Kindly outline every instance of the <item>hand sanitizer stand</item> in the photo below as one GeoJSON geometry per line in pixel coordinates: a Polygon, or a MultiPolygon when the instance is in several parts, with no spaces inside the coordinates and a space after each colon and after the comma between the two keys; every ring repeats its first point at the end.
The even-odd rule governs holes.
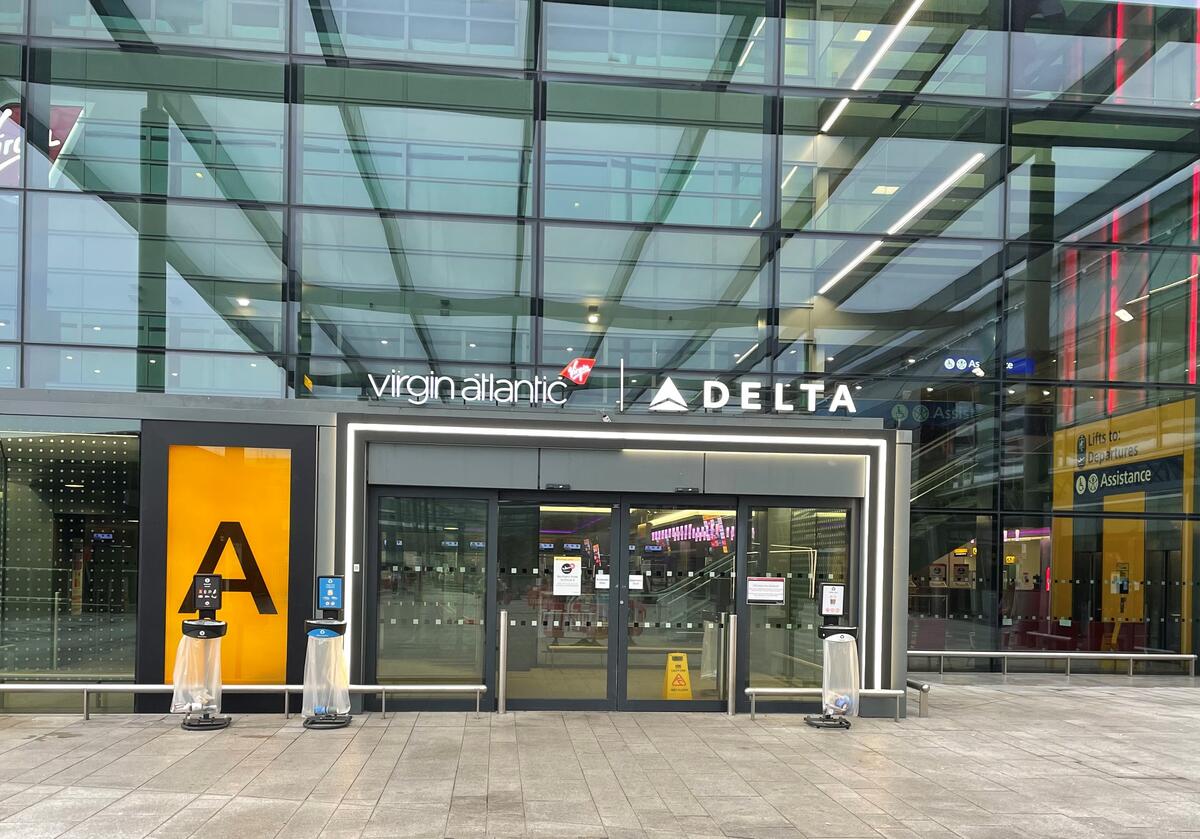
{"type": "Polygon", "coordinates": [[[346,622],[342,619],[343,603],[343,577],[318,577],[318,604],[322,617],[306,621],[307,646],[304,675],[303,706],[304,727],[314,729],[341,728],[351,722],[348,667],[344,649],[346,622]]]}
{"type": "Polygon", "coordinates": [[[838,625],[844,612],[845,585],[825,583],[821,587],[821,613],[825,623],[817,631],[823,641],[822,694],[822,714],[806,716],[805,722],[812,727],[846,729],[851,728],[850,717],[857,716],[859,707],[860,674],[857,635],[857,627],[838,625]]]}

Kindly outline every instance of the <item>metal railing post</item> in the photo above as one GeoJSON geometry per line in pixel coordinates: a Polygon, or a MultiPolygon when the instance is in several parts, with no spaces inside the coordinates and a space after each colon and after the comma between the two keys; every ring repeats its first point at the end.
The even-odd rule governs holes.
{"type": "Polygon", "coordinates": [[[290,698],[288,690],[283,690],[284,705],[285,719],[290,719],[290,698]]]}
{"type": "Polygon", "coordinates": [[[1133,677],[1134,675],[1134,667],[1135,661],[1133,657],[1131,656],[1128,663],[1128,676],[1133,677]]]}
{"type": "Polygon", "coordinates": [[[929,691],[927,690],[921,690],[919,693],[919,717],[924,718],[928,716],[928,708],[927,703],[929,691]]]}
{"type": "Polygon", "coordinates": [[[83,702],[83,712],[84,720],[86,721],[90,719],[89,691],[85,688],[82,690],[83,702]]]}
{"type": "Polygon", "coordinates": [[[497,684],[497,712],[502,715],[506,713],[508,650],[508,630],[509,626],[508,611],[504,609],[499,611],[499,635],[498,642],[499,646],[497,684]]]}
{"type": "Polygon", "coordinates": [[[1065,675],[1070,677],[1071,673],[1071,657],[1067,656],[1065,660],[1066,662],[1065,675]]]}
{"type": "Polygon", "coordinates": [[[381,686],[381,719],[386,719],[386,687],[381,686]]]}
{"type": "Polygon", "coordinates": [[[733,717],[736,713],[736,687],[737,681],[736,677],[737,661],[737,615],[730,612],[728,627],[728,662],[726,675],[727,679],[727,714],[733,717]]]}
{"type": "Polygon", "coordinates": [[[1009,656],[1005,655],[1001,656],[1002,664],[1002,674],[1006,676],[1008,675],[1008,666],[1009,656]]]}

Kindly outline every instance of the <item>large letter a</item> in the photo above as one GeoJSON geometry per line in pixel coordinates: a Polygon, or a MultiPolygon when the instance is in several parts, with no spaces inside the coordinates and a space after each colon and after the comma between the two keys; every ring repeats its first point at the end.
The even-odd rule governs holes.
{"type": "MultiPolygon", "coordinates": [[[[244,579],[223,578],[222,589],[229,592],[250,592],[260,614],[278,614],[240,522],[220,522],[195,574],[214,574],[226,544],[231,542],[244,575],[244,579]]],[[[194,593],[190,584],[180,608],[179,613],[195,613],[194,593]]]]}

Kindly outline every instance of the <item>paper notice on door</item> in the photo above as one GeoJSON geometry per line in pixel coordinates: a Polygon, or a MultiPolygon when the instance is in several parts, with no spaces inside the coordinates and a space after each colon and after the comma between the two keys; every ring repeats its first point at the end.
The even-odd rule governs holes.
{"type": "Polygon", "coordinates": [[[747,577],[747,601],[751,603],[766,604],[783,604],[785,600],[785,579],[772,577],[747,577]]]}
{"type": "Polygon", "coordinates": [[[580,559],[574,557],[554,557],[553,592],[554,596],[577,596],[581,594],[581,584],[582,576],[580,559]]]}
{"type": "Polygon", "coordinates": [[[644,590],[644,576],[641,574],[629,574],[629,591],[640,591],[644,590]]]}
{"type": "Polygon", "coordinates": [[[598,590],[606,590],[610,589],[610,576],[608,572],[598,571],[595,575],[595,588],[598,590]]]}

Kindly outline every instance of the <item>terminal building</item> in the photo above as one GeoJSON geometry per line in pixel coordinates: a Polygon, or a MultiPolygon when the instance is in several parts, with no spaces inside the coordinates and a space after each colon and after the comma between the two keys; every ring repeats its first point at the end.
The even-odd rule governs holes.
{"type": "MultiPolygon", "coordinates": [[[[717,709],[748,687],[820,685],[819,584],[846,584],[846,621],[859,627],[863,686],[902,688],[913,650],[1196,652],[1197,640],[1196,415],[1200,288],[1200,14],[1193,3],[1101,0],[436,0],[225,0],[127,5],[68,0],[0,0],[0,570],[0,681],[168,681],[191,578],[202,569],[225,576],[225,682],[298,683],[316,573],[344,574],[355,684],[486,684],[495,702],[500,614],[506,614],[509,708],[717,709]],[[686,653],[690,699],[664,699],[663,659],[686,653]]],[[[414,708],[456,707],[467,701],[427,694],[404,700],[414,708]]],[[[23,697],[4,707],[55,707],[53,696],[23,697]]]]}

